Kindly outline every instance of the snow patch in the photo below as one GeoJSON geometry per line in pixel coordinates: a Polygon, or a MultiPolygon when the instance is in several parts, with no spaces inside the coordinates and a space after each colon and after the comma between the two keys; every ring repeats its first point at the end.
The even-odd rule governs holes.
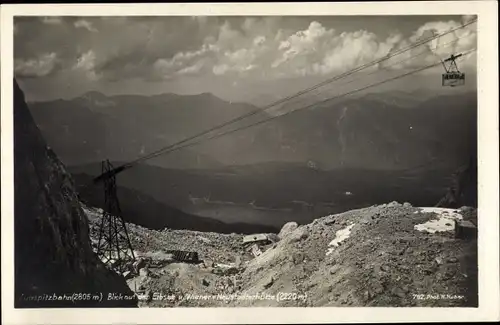
{"type": "Polygon", "coordinates": [[[433,207],[418,207],[419,211],[414,212],[417,213],[428,213],[447,214],[457,214],[461,216],[458,209],[443,208],[433,207]]]}
{"type": "Polygon", "coordinates": [[[463,218],[459,211],[459,210],[444,208],[427,207],[423,207],[414,213],[434,213],[437,215],[437,219],[430,220],[424,223],[413,226],[415,230],[423,232],[425,231],[430,233],[450,231],[454,231],[454,225],[457,220],[462,220],[463,218]]]}
{"type": "Polygon", "coordinates": [[[227,264],[220,263],[216,263],[214,264],[218,267],[227,269],[235,267],[235,263],[227,264]]]}
{"type": "Polygon", "coordinates": [[[330,255],[333,252],[334,248],[340,246],[340,243],[350,237],[351,230],[352,228],[355,224],[351,224],[345,228],[337,231],[335,239],[330,242],[328,246],[335,246],[333,247],[328,248],[326,255],[330,255]]]}

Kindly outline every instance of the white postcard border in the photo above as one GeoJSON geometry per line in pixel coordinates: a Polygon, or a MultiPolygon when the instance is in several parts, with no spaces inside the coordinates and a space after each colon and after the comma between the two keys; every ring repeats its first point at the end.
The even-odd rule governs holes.
{"type": "Polygon", "coordinates": [[[1,6],[1,110],[2,234],[2,323],[9,324],[49,323],[54,324],[145,323],[151,324],[172,323],[178,324],[271,323],[364,322],[451,321],[467,321],[496,320],[500,319],[499,247],[498,134],[498,6],[496,1],[406,1],[400,2],[324,3],[266,3],[121,4],[85,5],[68,4],[50,5],[21,4],[1,6]],[[13,94],[13,15],[58,16],[62,15],[93,16],[157,15],[382,15],[413,15],[417,14],[428,15],[439,14],[463,14],[478,15],[478,63],[477,67],[478,85],[478,138],[479,216],[478,220],[479,298],[479,308],[328,308],[270,308],[184,308],[146,309],[13,309],[14,280],[13,249],[13,130],[12,120],[13,94]]]}

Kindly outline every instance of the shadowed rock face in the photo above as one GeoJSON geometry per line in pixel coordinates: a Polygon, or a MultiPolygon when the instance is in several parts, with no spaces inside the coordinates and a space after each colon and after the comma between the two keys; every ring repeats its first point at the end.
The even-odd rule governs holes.
{"type": "Polygon", "coordinates": [[[123,278],[105,268],[92,251],[89,239],[88,221],[82,210],[75,191],[73,181],[56,155],[46,144],[34,122],[26,104],[23,93],[14,80],[14,155],[15,239],[15,307],[114,307],[137,306],[137,300],[107,300],[109,293],[133,296],[123,278]],[[63,295],[70,296],[76,293],[90,294],[91,299],[87,296],[76,296],[73,302],[63,295]],[[102,293],[102,301],[96,301],[92,298],[98,294],[100,299],[102,293]],[[63,300],[49,298],[61,296],[63,300]]]}
{"type": "Polygon", "coordinates": [[[470,151],[469,149],[470,155],[469,162],[457,170],[452,176],[452,183],[444,197],[437,203],[436,207],[457,208],[464,206],[478,207],[478,169],[477,142],[473,142],[470,151]]]}

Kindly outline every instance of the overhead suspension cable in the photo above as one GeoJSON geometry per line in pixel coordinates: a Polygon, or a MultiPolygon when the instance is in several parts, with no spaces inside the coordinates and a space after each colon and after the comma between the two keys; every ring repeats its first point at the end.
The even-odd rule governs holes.
{"type": "MultiPolygon", "coordinates": [[[[120,166],[109,172],[115,174],[133,166],[135,164],[158,156],[165,152],[166,153],[171,152],[172,149],[179,150],[176,148],[184,148],[185,146],[178,147],[178,146],[205,135],[209,133],[249,117],[265,111],[275,106],[300,96],[338,80],[343,79],[353,74],[366,69],[371,66],[386,61],[395,56],[399,55],[433,40],[437,38],[451,33],[477,22],[477,19],[476,19],[455,28],[414,43],[407,47],[393,52],[383,57],[362,65],[356,68],[326,80],[316,85],[303,90],[279,100],[262,108],[253,111],[213,127],[175,143],[138,158],[120,166]]],[[[95,179],[98,181],[105,177],[104,174],[95,179]]],[[[213,137],[208,138],[212,139],[213,137]]]]}
{"type": "MultiPolygon", "coordinates": [[[[383,67],[384,71],[391,67],[410,61],[417,57],[427,54],[429,53],[424,51],[412,56],[392,63],[387,65],[383,67]]],[[[345,82],[340,83],[339,86],[344,86],[360,80],[372,75],[383,72],[383,70],[378,69],[376,70],[345,82]]],[[[477,35],[477,31],[473,33],[466,36],[460,37],[436,47],[436,49],[440,48],[441,49],[448,47],[448,46],[461,40],[462,39],[477,35]]],[[[329,91],[329,89],[323,90],[316,93],[315,96],[329,91]]],[[[437,57],[442,63],[443,61],[437,54],[431,51],[433,55],[437,57]]],[[[299,99],[300,101],[305,99],[299,99]]]]}
{"type": "MultiPolygon", "coordinates": [[[[431,64],[391,78],[365,86],[348,92],[325,99],[306,106],[297,108],[280,115],[273,116],[261,121],[247,125],[246,126],[234,129],[205,138],[195,142],[190,142],[190,143],[175,147],[165,151],[160,152],[154,155],[148,157],[147,160],[154,158],[161,155],[170,153],[184,148],[193,146],[203,142],[211,140],[233,133],[247,129],[251,127],[259,125],[293,113],[297,111],[302,110],[340,98],[374,87],[409,76],[416,73],[441,65],[441,61],[431,64]]],[[[473,49],[463,53],[464,56],[473,52],[477,49],[473,49]]]]}
{"type": "Polygon", "coordinates": [[[128,167],[128,165],[147,159],[150,155],[154,155],[157,153],[171,148],[207,134],[211,132],[249,117],[268,110],[271,108],[297,97],[338,80],[343,79],[353,74],[390,59],[395,56],[402,54],[431,41],[438,38],[464,28],[478,21],[476,19],[440,34],[436,34],[431,37],[413,43],[409,46],[395,51],[380,58],[328,79],[320,83],[291,95],[258,109],[242,115],[194,135],[144,156],[131,161],[124,166],[128,167]]]}

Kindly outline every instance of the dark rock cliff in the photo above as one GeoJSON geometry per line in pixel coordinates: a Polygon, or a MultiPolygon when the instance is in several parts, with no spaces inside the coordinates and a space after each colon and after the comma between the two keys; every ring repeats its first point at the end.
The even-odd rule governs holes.
{"type": "Polygon", "coordinates": [[[82,210],[75,191],[73,181],[56,155],[46,144],[29,111],[22,91],[14,80],[14,173],[15,221],[14,225],[15,243],[15,307],[115,307],[138,306],[135,299],[124,299],[134,296],[123,278],[105,268],[92,251],[89,239],[88,221],[82,210]],[[123,298],[112,300],[107,298],[110,293],[123,298]]]}
{"type": "MultiPolygon", "coordinates": [[[[478,207],[478,159],[477,136],[471,143],[469,149],[469,161],[458,169],[451,177],[451,183],[446,194],[443,197],[437,204],[438,207],[455,208],[466,206],[478,207]]],[[[477,135],[477,126],[474,131],[477,135]]]]}

